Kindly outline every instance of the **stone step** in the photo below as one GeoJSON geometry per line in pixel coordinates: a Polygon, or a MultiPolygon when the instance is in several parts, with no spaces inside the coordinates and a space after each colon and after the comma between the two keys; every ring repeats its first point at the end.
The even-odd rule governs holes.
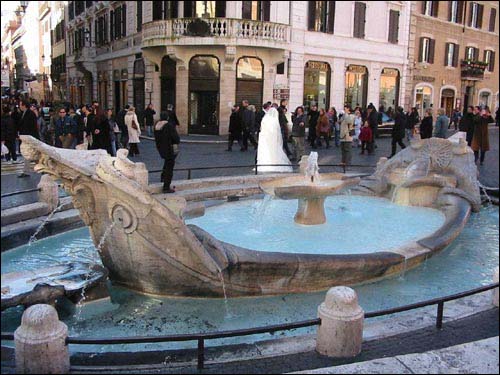
{"type": "MultiPolygon", "coordinates": [[[[51,211],[47,203],[41,202],[36,202],[30,204],[14,207],[7,209],[1,211],[1,226],[3,227],[12,224],[17,223],[35,218],[49,214],[51,211]]],[[[59,212],[65,211],[73,208],[73,203],[71,197],[62,197],[59,202],[62,206],[60,207],[59,212]]]]}

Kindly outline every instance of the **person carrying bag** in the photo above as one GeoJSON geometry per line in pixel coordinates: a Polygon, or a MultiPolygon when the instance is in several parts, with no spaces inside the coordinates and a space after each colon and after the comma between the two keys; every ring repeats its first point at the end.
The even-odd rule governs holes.
{"type": "Polygon", "coordinates": [[[154,131],[154,136],[157,149],[160,155],[164,160],[163,170],[161,176],[161,180],[163,183],[163,193],[175,193],[175,189],[170,187],[173,176],[173,171],[175,164],[175,160],[179,152],[180,137],[177,132],[175,123],[173,121],[169,121],[169,116],[167,112],[163,111],[160,114],[160,119],[155,126],[154,131]]]}

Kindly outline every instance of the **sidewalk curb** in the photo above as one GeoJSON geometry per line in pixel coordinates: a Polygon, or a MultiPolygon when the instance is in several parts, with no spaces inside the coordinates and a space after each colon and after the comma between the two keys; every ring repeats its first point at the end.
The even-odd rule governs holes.
{"type": "MultiPolygon", "coordinates": [[[[227,144],[227,141],[221,140],[201,140],[187,139],[183,139],[181,136],[181,143],[194,144],[227,144]]],[[[154,141],[154,139],[153,137],[145,136],[140,136],[140,138],[152,141],[154,141]]]]}

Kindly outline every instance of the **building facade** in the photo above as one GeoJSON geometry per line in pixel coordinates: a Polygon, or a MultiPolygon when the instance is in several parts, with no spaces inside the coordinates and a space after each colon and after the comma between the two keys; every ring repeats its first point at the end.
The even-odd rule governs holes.
{"type": "Polygon", "coordinates": [[[1,41],[2,45],[2,50],[1,54],[2,62],[2,95],[5,93],[10,92],[11,88],[13,88],[15,83],[14,78],[15,80],[15,61],[14,50],[12,46],[13,35],[20,26],[20,22],[16,19],[9,21],[5,23],[1,41]]]}
{"type": "Polygon", "coordinates": [[[283,98],[289,99],[290,109],[303,104],[308,107],[313,102],[324,108],[331,106],[342,107],[344,103],[365,106],[369,103],[388,107],[405,104],[405,82],[411,2],[261,1],[139,1],[68,2],[66,10],[67,92],[71,103],[84,103],[96,98],[106,107],[121,108],[126,104],[134,105],[139,113],[149,101],[158,109],[165,109],[168,104],[173,104],[181,124],[181,132],[193,134],[227,134],[231,106],[246,98],[258,107],[265,101],[277,101],[283,98]]]}
{"type": "Polygon", "coordinates": [[[407,101],[418,108],[422,115],[427,108],[444,108],[449,116],[454,108],[464,109],[469,105],[487,105],[494,111],[498,106],[499,84],[498,63],[498,1],[417,1],[412,3],[412,12],[410,34],[411,46],[409,56],[411,74],[410,75],[406,93],[407,101]]]}

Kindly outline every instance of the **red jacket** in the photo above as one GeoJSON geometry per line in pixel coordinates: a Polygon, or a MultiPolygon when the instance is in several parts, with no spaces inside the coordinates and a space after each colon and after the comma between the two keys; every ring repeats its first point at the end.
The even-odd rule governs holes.
{"type": "Polygon", "coordinates": [[[361,129],[360,135],[359,136],[359,140],[363,142],[370,142],[372,139],[372,129],[369,127],[364,127],[364,125],[361,129]]]}

